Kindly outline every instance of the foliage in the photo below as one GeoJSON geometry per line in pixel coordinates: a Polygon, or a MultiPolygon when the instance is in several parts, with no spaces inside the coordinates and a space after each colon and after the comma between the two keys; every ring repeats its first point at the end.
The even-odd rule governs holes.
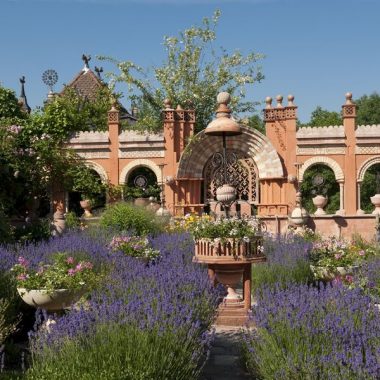
{"type": "Polygon", "coordinates": [[[154,213],[147,209],[124,202],[119,202],[114,204],[109,205],[101,217],[100,224],[101,226],[114,229],[120,232],[123,231],[134,231],[135,234],[139,236],[145,236],[145,235],[159,232],[162,228],[161,224],[154,213]]]}
{"type": "Polygon", "coordinates": [[[317,127],[326,126],[338,126],[343,124],[343,120],[341,115],[337,112],[333,111],[328,111],[319,106],[317,106],[315,110],[312,112],[310,121],[307,124],[307,126],[317,127]]]}
{"type": "Polygon", "coordinates": [[[66,229],[72,229],[79,228],[81,224],[80,220],[76,214],[72,211],[71,211],[65,214],[66,229]]]}
{"type": "MultiPolygon", "coordinates": [[[[220,292],[211,285],[205,269],[191,262],[193,243],[187,235],[172,235],[160,235],[152,240],[153,248],[162,252],[162,259],[155,265],[145,266],[140,261],[127,257],[121,251],[102,257],[111,269],[102,286],[92,293],[91,300],[86,308],[76,309],[56,320],[48,335],[39,329],[31,337],[32,365],[25,378],[32,379],[62,379],[85,379],[101,377],[107,379],[196,379],[206,358],[212,336],[209,331],[214,318],[220,292]]],[[[108,251],[105,245],[102,251],[108,251]]]]}
{"type": "Polygon", "coordinates": [[[0,85],[0,120],[8,119],[7,121],[8,123],[11,119],[14,123],[18,119],[25,119],[27,116],[22,110],[18,102],[18,100],[13,90],[5,88],[0,85]]]}
{"type": "Polygon", "coordinates": [[[245,331],[243,341],[245,361],[252,376],[265,380],[280,379],[288,380],[315,379],[345,379],[349,380],[360,379],[377,379],[380,375],[380,364],[378,357],[380,346],[380,312],[370,301],[369,297],[361,295],[360,290],[350,290],[340,285],[317,288],[304,285],[293,285],[285,289],[279,287],[273,289],[267,288],[259,295],[257,305],[252,311],[252,319],[257,329],[245,331]]]}
{"type": "Polygon", "coordinates": [[[357,108],[357,114],[356,125],[365,125],[380,124],[380,95],[375,92],[370,95],[364,95],[355,101],[357,108]]]}
{"type": "Polygon", "coordinates": [[[16,329],[18,322],[17,320],[10,324],[7,320],[6,316],[11,306],[10,301],[6,299],[0,298],[0,347],[2,346],[5,341],[16,329]]]}
{"type": "Polygon", "coordinates": [[[125,185],[123,189],[124,198],[125,200],[129,200],[141,197],[154,197],[155,199],[159,199],[161,190],[159,186],[157,185],[150,185],[145,189],[144,189],[140,187],[133,186],[129,186],[125,185]]]}
{"type": "Polygon", "coordinates": [[[374,207],[370,200],[373,195],[380,193],[380,187],[379,189],[380,184],[377,183],[377,173],[380,173],[380,164],[376,164],[368,168],[364,175],[363,181],[361,185],[361,192],[360,196],[361,200],[361,209],[367,213],[371,213],[373,211],[374,207]]]}
{"type": "Polygon", "coordinates": [[[265,128],[265,124],[261,117],[259,115],[255,114],[255,115],[250,116],[243,121],[246,121],[246,125],[251,128],[254,129],[258,130],[260,132],[265,135],[266,133],[265,128]]]}
{"type": "Polygon", "coordinates": [[[75,258],[64,253],[52,253],[52,263],[40,263],[38,270],[30,269],[28,260],[21,256],[18,259],[18,264],[14,265],[11,270],[15,277],[17,283],[17,287],[26,289],[27,291],[35,289],[39,290],[43,289],[51,292],[57,289],[66,289],[70,290],[83,289],[90,290],[94,285],[96,281],[97,275],[93,269],[93,263],[86,261],[78,261],[75,258]]]}
{"type": "Polygon", "coordinates": [[[339,185],[336,180],[334,172],[330,168],[326,166],[321,164],[316,164],[306,170],[304,176],[303,181],[301,186],[302,200],[303,205],[309,213],[314,213],[316,209],[311,199],[317,195],[326,195],[328,198],[328,202],[325,210],[328,214],[335,213],[339,208],[339,185]],[[313,183],[313,179],[317,174],[322,175],[324,179],[324,183],[321,189],[316,189],[313,183]],[[319,190],[322,194],[318,193],[319,190]]]}
{"type": "Polygon", "coordinates": [[[109,246],[113,251],[121,251],[126,255],[131,257],[147,259],[148,260],[152,260],[156,259],[160,257],[160,252],[154,249],[149,246],[149,242],[147,238],[135,236],[114,236],[109,246]]]}
{"type": "Polygon", "coordinates": [[[136,127],[158,131],[162,130],[161,114],[164,98],[169,98],[175,108],[178,105],[194,108],[197,116],[195,130],[199,131],[204,128],[212,118],[217,94],[223,89],[232,95],[232,107],[235,112],[242,112],[253,111],[255,104],[245,100],[245,86],[264,79],[259,67],[256,66],[257,61],[261,59],[263,55],[251,53],[245,56],[237,50],[230,55],[223,47],[217,52],[213,46],[216,40],[216,28],[220,15],[220,11],[216,11],[212,18],[204,18],[201,26],[194,26],[180,32],[178,37],[164,37],[163,44],[168,55],[162,66],[153,67],[154,80],[150,80],[146,72],[134,63],[129,61],[120,62],[108,57],[99,57],[115,64],[120,71],[120,75],[110,74],[113,81],[125,82],[128,86],[131,101],[139,108],[139,118],[136,127]],[[157,83],[157,89],[152,83],[157,83]]]}

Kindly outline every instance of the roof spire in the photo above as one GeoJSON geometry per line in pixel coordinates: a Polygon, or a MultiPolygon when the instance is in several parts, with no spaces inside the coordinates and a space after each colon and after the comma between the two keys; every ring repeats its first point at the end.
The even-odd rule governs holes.
{"type": "Polygon", "coordinates": [[[21,91],[19,99],[19,103],[23,111],[29,113],[31,112],[31,109],[29,105],[28,104],[27,99],[25,94],[25,90],[24,86],[25,82],[25,76],[22,76],[19,80],[21,84],[21,91]]]}
{"type": "Polygon", "coordinates": [[[85,65],[84,66],[83,71],[87,72],[90,68],[89,67],[89,61],[91,60],[91,56],[89,55],[82,54],[82,60],[83,60],[85,65]]]}

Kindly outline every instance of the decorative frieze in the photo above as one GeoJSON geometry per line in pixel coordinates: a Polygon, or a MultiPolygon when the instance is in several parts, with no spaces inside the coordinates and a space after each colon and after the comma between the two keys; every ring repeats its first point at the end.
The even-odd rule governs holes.
{"type": "Polygon", "coordinates": [[[344,155],[346,152],[346,148],[342,146],[330,147],[323,147],[319,146],[309,147],[303,147],[297,146],[296,153],[298,155],[323,155],[323,154],[327,155],[332,154],[330,155],[336,154],[340,154],[344,155]]]}
{"type": "Polygon", "coordinates": [[[95,151],[90,150],[86,151],[76,151],[77,154],[81,157],[87,159],[109,159],[110,157],[110,152],[100,151],[95,151]]]}
{"type": "Polygon", "coordinates": [[[356,146],[355,149],[355,153],[358,154],[380,154],[380,146],[356,146]]]}
{"type": "Polygon", "coordinates": [[[380,125],[361,125],[357,127],[355,134],[357,138],[380,138],[380,125]]]}
{"type": "Polygon", "coordinates": [[[165,153],[164,150],[119,150],[119,158],[145,158],[143,157],[150,158],[158,157],[160,158],[164,157],[165,153]]]}
{"type": "Polygon", "coordinates": [[[323,139],[344,138],[345,136],[344,127],[342,125],[338,126],[314,127],[300,127],[296,133],[296,139],[323,139]]]}
{"type": "Polygon", "coordinates": [[[166,109],[163,111],[164,121],[169,122],[179,121],[186,122],[195,122],[195,112],[192,110],[182,110],[166,109]]]}

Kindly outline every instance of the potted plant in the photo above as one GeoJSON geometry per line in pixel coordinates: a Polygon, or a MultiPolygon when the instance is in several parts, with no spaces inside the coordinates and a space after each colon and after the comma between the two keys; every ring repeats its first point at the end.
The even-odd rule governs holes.
{"type": "Polygon", "coordinates": [[[31,306],[38,307],[51,311],[61,310],[69,306],[83,295],[85,291],[90,290],[95,284],[98,277],[94,270],[92,263],[87,261],[78,261],[75,258],[64,253],[56,253],[52,258],[52,263],[40,263],[37,269],[30,266],[28,260],[23,257],[18,257],[18,263],[13,266],[11,270],[15,277],[18,292],[23,300],[31,306]]]}
{"type": "Polygon", "coordinates": [[[144,187],[132,186],[125,185],[123,191],[124,199],[129,200],[133,200],[136,205],[145,206],[149,204],[149,198],[154,197],[155,199],[159,199],[161,189],[156,185],[150,185],[145,188],[144,187]]]}
{"type": "Polygon", "coordinates": [[[354,243],[349,243],[343,240],[333,237],[323,240],[315,241],[310,255],[311,261],[311,268],[316,279],[329,281],[341,276],[352,275],[356,268],[360,267],[363,262],[367,260],[367,258],[374,255],[374,250],[370,248],[364,248],[354,243]]]}
{"type": "Polygon", "coordinates": [[[147,238],[143,237],[133,236],[114,236],[109,246],[112,251],[121,251],[126,255],[132,257],[140,259],[147,263],[160,257],[160,251],[156,250],[149,246],[149,242],[147,238]]]}

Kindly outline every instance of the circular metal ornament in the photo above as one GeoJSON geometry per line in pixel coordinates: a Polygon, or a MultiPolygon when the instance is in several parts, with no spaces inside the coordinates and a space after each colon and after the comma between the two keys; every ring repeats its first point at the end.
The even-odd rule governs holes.
{"type": "Polygon", "coordinates": [[[58,80],[58,75],[56,71],[52,69],[47,69],[49,70],[44,71],[42,75],[42,79],[45,84],[50,87],[54,86],[54,84],[56,84],[58,80]]]}
{"type": "Polygon", "coordinates": [[[134,185],[137,187],[142,188],[146,188],[148,183],[148,182],[147,178],[143,175],[139,175],[135,177],[134,181],[134,185]]]}
{"type": "Polygon", "coordinates": [[[314,186],[319,186],[323,185],[325,181],[323,176],[321,174],[317,174],[313,177],[312,182],[314,186]]]}

